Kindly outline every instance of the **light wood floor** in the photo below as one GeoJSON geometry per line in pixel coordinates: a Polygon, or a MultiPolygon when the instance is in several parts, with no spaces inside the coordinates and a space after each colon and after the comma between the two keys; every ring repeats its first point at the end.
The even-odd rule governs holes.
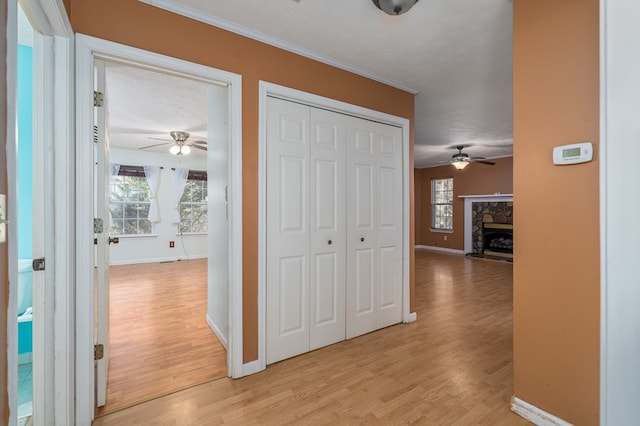
{"type": "Polygon", "coordinates": [[[226,352],[206,322],[207,296],[207,259],[197,259],[178,262],[115,266],[110,268],[110,357],[106,406],[98,410],[96,414],[101,415],[218,378],[226,377],[226,352]]]}
{"type": "Polygon", "coordinates": [[[416,251],[416,299],[417,323],[398,325],[328,347],[269,366],[266,371],[237,380],[223,379],[195,387],[100,418],[95,425],[176,425],[261,424],[277,425],[341,424],[500,425],[523,425],[529,423],[508,410],[512,389],[512,264],[423,251],[416,251]]]}

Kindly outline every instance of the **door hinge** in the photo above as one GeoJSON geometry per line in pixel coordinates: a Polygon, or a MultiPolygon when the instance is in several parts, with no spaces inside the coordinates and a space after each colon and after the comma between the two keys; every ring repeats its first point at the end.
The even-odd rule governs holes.
{"type": "Polygon", "coordinates": [[[101,218],[94,218],[94,226],[93,224],[94,229],[93,232],[99,234],[99,233],[103,233],[104,229],[103,219],[101,218]]]}
{"type": "Polygon", "coordinates": [[[104,355],[104,345],[102,344],[98,344],[94,345],[94,360],[99,360],[103,359],[104,355]]]}
{"type": "Polygon", "coordinates": [[[41,258],[39,258],[33,259],[32,266],[33,271],[44,271],[45,269],[45,258],[43,257],[41,258]]]}
{"type": "Polygon", "coordinates": [[[103,107],[104,101],[104,95],[103,93],[98,91],[94,91],[94,107],[103,107]]]}

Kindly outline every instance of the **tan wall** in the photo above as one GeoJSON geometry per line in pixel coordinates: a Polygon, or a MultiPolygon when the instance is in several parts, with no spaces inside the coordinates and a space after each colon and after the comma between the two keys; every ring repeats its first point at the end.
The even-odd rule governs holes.
{"type": "Polygon", "coordinates": [[[461,195],[478,195],[499,193],[508,194],[513,193],[513,159],[510,157],[492,160],[497,164],[493,166],[471,163],[462,171],[455,170],[451,165],[420,169],[415,169],[415,234],[416,244],[462,250],[464,249],[464,200],[457,197],[461,195]],[[453,176],[454,182],[453,225],[453,233],[431,232],[431,180],[435,178],[448,178],[453,176]],[[443,240],[446,235],[447,240],[443,240]]]}
{"type": "Polygon", "coordinates": [[[576,425],[595,425],[599,423],[599,291],[599,161],[597,152],[599,127],[599,0],[515,0],[514,5],[514,213],[518,225],[514,227],[515,249],[514,278],[514,364],[515,396],[576,425]],[[595,160],[587,164],[559,167],[552,164],[552,147],[587,140],[595,144],[595,160]]]}
{"type": "MultiPolygon", "coordinates": [[[[0,290],[0,342],[2,342],[0,353],[0,422],[7,425],[9,413],[8,406],[7,383],[7,353],[5,348],[7,347],[7,325],[6,321],[7,313],[8,290],[9,286],[8,275],[8,244],[0,244],[0,283],[2,283],[0,290]]],[[[0,186],[0,194],[7,194],[7,176],[6,172],[7,168],[6,155],[6,124],[7,120],[6,111],[6,78],[0,78],[0,142],[0,186]]],[[[6,76],[6,38],[2,37],[0,44],[0,75],[6,76]]],[[[3,1],[0,5],[0,34],[6,34],[7,1],[3,1]]]]}
{"type": "MultiPolygon", "coordinates": [[[[243,79],[243,210],[243,309],[244,361],[248,362],[257,358],[258,332],[257,328],[258,226],[258,81],[263,80],[414,120],[414,96],[402,91],[220,29],[185,18],[136,1],[128,0],[72,0],[71,5],[71,18],[74,31],[240,74],[243,79]]],[[[413,294],[413,275],[411,285],[413,294]]]]}

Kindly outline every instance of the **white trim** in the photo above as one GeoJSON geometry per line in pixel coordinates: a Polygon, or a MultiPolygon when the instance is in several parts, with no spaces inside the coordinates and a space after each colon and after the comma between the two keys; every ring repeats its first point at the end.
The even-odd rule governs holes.
{"type": "Polygon", "coordinates": [[[404,91],[414,95],[418,93],[418,90],[401,84],[370,72],[335,59],[312,51],[292,43],[287,42],[260,32],[220,18],[204,14],[196,9],[188,7],[170,0],[138,0],[141,2],[220,28],[296,54],[367,78],[404,91]]]}
{"type": "Polygon", "coordinates": [[[173,257],[159,258],[137,259],[131,260],[127,259],[116,261],[111,261],[109,266],[116,266],[137,264],[160,263],[177,262],[185,260],[191,260],[207,258],[207,255],[193,255],[189,256],[183,256],[173,257]]]}
{"type": "Polygon", "coordinates": [[[267,143],[266,136],[267,96],[272,95],[285,99],[293,100],[335,111],[395,126],[402,128],[403,146],[403,242],[402,268],[403,272],[402,289],[403,298],[402,321],[406,323],[411,322],[412,316],[410,310],[410,201],[409,184],[410,174],[413,168],[409,161],[410,141],[410,121],[405,118],[392,115],[328,98],[271,83],[260,81],[259,87],[259,228],[258,247],[259,251],[258,282],[258,349],[257,372],[266,368],[266,232],[266,149],[267,143]]]}
{"type": "Polygon", "coordinates": [[[461,195],[457,198],[464,198],[464,253],[473,253],[472,230],[472,203],[481,202],[513,202],[513,194],[492,194],[488,195],[461,195]]]}
{"type": "Polygon", "coordinates": [[[13,287],[17,284],[18,270],[18,233],[17,198],[17,140],[16,136],[17,108],[17,0],[7,0],[6,5],[7,16],[6,37],[6,126],[7,204],[6,220],[8,251],[8,274],[9,282],[7,316],[7,382],[9,420],[8,425],[17,425],[18,368],[12,368],[18,365],[17,292],[13,287]]]}
{"type": "Polygon", "coordinates": [[[530,404],[514,396],[511,399],[511,410],[527,420],[538,426],[572,426],[572,424],[565,421],[530,404]]]}
{"type": "Polygon", "coordinates": [[[435,251],[447,253],[459,255],[463,255],[466,253],[462,250],[449,248],[435,246],[419,245],[415,245],[415,249],[435,251]]]}
{"type": "Polygon", "coordinates": [[[245,376],[257,373],[263,370],[264,370],[264,368],[259,360],[254,360],[243,365],[243,375],[245,376]]]}
{"type": "Polygon", "coordinates": [[[35,30],[45,35],[58,36],[65,38],[69,38],[73,36],[72,28],[63,3],[61,0],[20,0],[20,3],[25,13],[29,18],[35,30]]]}
{"type": "Polygon", "coordinates": [[[452,229],[443,229],[433,228],[429,228],[429,231],[433,233],[444,233],[451,234],[455,231],[452,229]]]}
{"type": "Polygon", "coordinates": [[[93,300],[93,237],[92,228],[93,206],[93,174],[92,145],[92,141],[93,84],[93,64],[96,59],[143,67],[181,77],[199,80],[208,83],[229,86],[230,124],[229,158],[230,164],[229,201],[230,255],[229,327],[228,374],[234,378],[243,376],[242,307],[242,133],[241,123],[242,79],[240,75],[84,35],[78,34],[76,38],[76,98],[77,102],[76,137],[78,141],[76,152],[76,183],[77,187],[76,220],[76,268],[77,274],[76,321],[76,424],[90,424],[94,414],[93,347],[93,303],[87,303],[93,300]]]}
{"type": "Polygon", "coordinates": [[[225,349],[227,352],[228,350],[228,342],[223,333],[220,331],[211,318],[207,312],[206,317],[206,321],[209,326],[225,349]]]}
{"type": "Polygon", "coordinates": [[[625,162],[640,155],[638,140],[640,124],[637,119],[640,95],[640,87],[637,76],[640,71],[640,56],[628,53],[635,48],[638,30],[637,25],[640,14],[640,3],[600,0],[600,136],[599,151],[600,201],[600,417],[602,425],[636,424],[640,418],[640,370],[639,366],[640,352],[640,288],[638,284],[636,262],[640,253],[637,242],[640,238],[640,229],[637,225],[637,212],[640,207],[640,200],[634,194],[633,188],[640,179],[640,170],[635,167],[627,167],[625,162]]]}
{"type": "Polygon", "coordinates": [[[416,321],[417,319],[417,313],[415,312],[410,312],[405,319],[404,323],[411,323],[416,321]]]}

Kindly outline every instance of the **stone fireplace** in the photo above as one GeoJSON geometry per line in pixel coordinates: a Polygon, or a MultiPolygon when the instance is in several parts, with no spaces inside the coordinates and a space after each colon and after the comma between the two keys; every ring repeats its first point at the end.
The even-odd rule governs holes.
{"type": "MultiPolygon", "coordinates": [[[[501,250],[487,249],[485,246],[485,239],[483,235],[484,224],[496,224],[490,225],[488,229],[494,228],[490,231],[492,236],[497,234],[496,227],[502,235],[492,244],[495,246],[511,245],[511,252],[513,244],[513,194],[491,194],[489,195],[463,195],[459,197],[465,200],[464,247],[464,254],[486,255],[485,250],[493,251],[497,253],[507,253],[503,250],[509,250],[509,248],[501,247],[493,247],[501,250]],[[510,243],[506,241],[510,239],[510,243]]],[[[509,252],[508,255],[502,254],[501,257],[513,257],[509,252]]]]}

